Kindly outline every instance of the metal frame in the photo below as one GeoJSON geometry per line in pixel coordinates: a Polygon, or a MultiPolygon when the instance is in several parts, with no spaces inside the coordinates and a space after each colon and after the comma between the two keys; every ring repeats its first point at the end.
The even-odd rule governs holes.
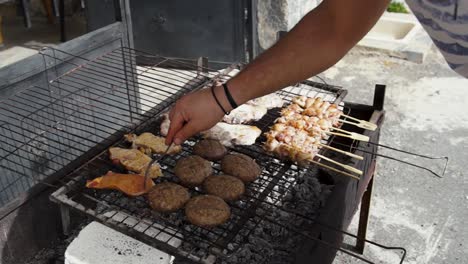
{"type": "MultiPolygon", "coordinates": [[[[36,54],[18,62],[4,67],[0,72],[0,97],[4,100],[9,98],[14,95],[29,89],[34,86],[47,86],[47,79],[54,78],[58,72],[69,70],[71,63],[58,65],[53,59],[46,59],[40,54],[36,54]]],[[[132,26],[126,23],[129,16],[128,9],[121,8],[117,17],[121,17],[121,22],[117,22],[103,28],[79,37],[71,41],[59,45],[58,49],[71,53],[91,57],[96,55],[121,46],[129,47],[133,47],[133,40],[129,37],[128,30],[132,26]]],[[[3,207],[0,211],[0,219],[2,219],[37,195],[45,190],[47,186],[40,184],[33,187],[26,193],[20,195],[8,205],[3,207]]],[[[119,4],[124,6],[128,5],[128,0],[116,0],[119,4]]],[[[50,175],[50,181],[53,181],[57,176],[50,175]]],[[[71,168],[63,167],[64,171],[71,168]]],[[[63,171],[59,173],[63,175],[63,171]]]]}

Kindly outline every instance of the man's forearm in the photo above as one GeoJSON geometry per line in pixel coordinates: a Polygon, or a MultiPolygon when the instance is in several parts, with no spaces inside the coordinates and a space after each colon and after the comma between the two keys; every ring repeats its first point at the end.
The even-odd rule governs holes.
{"type": "Polygon", "coordinates": [[[249,100],[275,91],[320,73],[333,65],[347,53],[375,23],[384,10],[388,0],[371,0],[341,1],[329,0],[308,14],[282,39],[276,44],[257,58],[228,83],[231,92],[239,104],[244,103],[249,100]],[[359,14],[359,12],[366,8],[370,9],[371,14],[359,14]],[[345,7],[354,1],[354,6],[345,7]],[[364,19],[358,16],[369,16],[364,19]],[[353,29],[352,22],[357,28],[353,29]],[[345,24],[347,19],[350,25],[345,24]]]}

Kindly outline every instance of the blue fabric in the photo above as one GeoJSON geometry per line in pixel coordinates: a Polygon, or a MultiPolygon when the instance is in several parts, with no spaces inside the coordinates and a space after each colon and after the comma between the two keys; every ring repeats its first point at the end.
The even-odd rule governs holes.
{"type": "Polygon", "coordinates": [[[442,52],[450,67],[463,76],[468,78],[468,0],[406,0],[408,4],[416,17],[432,38],[434,43],[442,52]]]}

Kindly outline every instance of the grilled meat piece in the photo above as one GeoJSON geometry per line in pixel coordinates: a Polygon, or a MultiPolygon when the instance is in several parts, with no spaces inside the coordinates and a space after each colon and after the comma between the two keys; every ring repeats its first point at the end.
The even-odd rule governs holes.
{"type": "Polygon", "coordinates": [[[110,171],[106,173],[106,174],[91,181],[87,181],[86,186],[87,188],[102,189],[111,189],[120,191],[130,196],[137,196],[142,195],[146,193],[154,186],[154,182],[150,179],[147,179],[146,189],[144,189],[144,176],[137,174],[121,174],[110,171]]]}
{"type": "Polygon", "coordinates": [[[239,179],[233,176],[227,175],[213,175],[208,177],[207,177],[203,183],[203,188],[207,194],[215,195],[221,198],[226,201],[234,201],[240,198],[240,197],[245,191],[245,186],[243,182],[239,179]]]}
{"type": "Polygon", "coordinates": [[[229,147],[235,145],[250,145],[254,144],[256,140],[260,135],[261,131],[258,127],[238,124],[229,124],[220,122],[210,129],[200,133],[204,138],[213,139],[219,140],[222,144],[229,147]]]}
{"type": "Polygon", "coordinates": [[[246,104],[265,107],[268,109],[276,108],[278,107],[282,107],[284,103],[284,101],[278,94],[274,93],[257,98],[253,99],[247,102],[246,104]]]}
{"type": "MultiPolygon", "coordinates": [[[[122,166],[128,170],[139,174],[144,175],[148,166],[152,160],[152,159],[140,151],[136,149],[126,149],[117,147],[113,147],[109,149],[110,158],[114,164],[122,166]]],[[[159,164],[153,164],[149,171],[149,176],[152,178],[156,178],[163,175],[159,164]]]]}
{"type": "Polygon", "coordinates": [[[170,124],[169,113],[167,112],[162,115],[163,120],[160,126],[160,132],[162,136],[166,137],[168,133],[170,126],[170,124]]]}
{"type": "Polygon", "coordinates": [[[203,227],[212,227],[223,224],[229,219],[230,215],[230,208],[223,199],[216,196],[210,195],[202,195],[191,198],[186,205],[185,209],[185,213],[188,221],[195,225],[203,227]]]}
{"type": "MultiPolygon", "coordinates": [[[[208,130],[204,131],[200,133],[204,138],[209,139],[219,140],[224,146],[230,147],[234,145],[250,145],[254,144],[256,140],[260,135],[261,131],[258,127],[246,125],[238,124],[228,124],[223,122],[219,122],[213,127],[208,130]]],[[[170,124],[169,116],[165,114],[160,129],[161,135],[167,136],[168,131],[170,124]]]]}
{"type": "Polygon", "coordinates": [[[221,159],[226,155],[227,151],[227,150],[224,145],[222,145],[220,141],[212,139],[203,139],[196,143],[193,147],[193,152],[194,154],[211,161],[216,161],[221,159]]]}
{"type": "MultiPolygon", "coordinates": [[[[129,134],[125,135],[126,140],[132,143],[132,147],[138,149],[147,154],[155,153],[158,154],[162,154],[166,152],[167,146],[165,143],[165,137],[160,137],[148,132],[145,132],[138,136],[135,134],[129,134]]],[[[170,154],[175,154],[181,151],[181,146],[172,145],[169,150],[167,154],[172,155],[170,154]]]]}
{"type": "Polygon", "coordinates": [[[262,171],[259,165],[255,161],[255,160],[246,155],[238,153],[239,154],[229,154],[224,157],[221,163],[221,167],[223,172],[229,175],[235,176],[244,182],[251,182],[255,180],[260,175],[262,171]]]}
{"type": "Polygon", "coordinates": [[[176,176],[180,179],[182,184],[189,187],[192,187],[201,185],[205,179],[207,177],[213,173],[213,170],[210,162],[196,155],[185,157],[178,160],[174,168],[174,172],[176,176]]]}
{"type": "Polygon", "coordinates": [[[161,212],[172,212],[177,210],[183,207],[190,198],[190,195],[187,189],[175,183],[166,182],[155,185],[149,192],[147,196],[151,207],[155,210],[161,212]]]}
{"type": "Polygon", "coordinates": [[[231,111],[229,115],[225,115],[223,118],[223,121],[230,124],[242,124],[247,123],[251,121],[256,121],[261,119],[267,112],[267,108],[263,106],[244,104],[235,109],[231,111]]]}

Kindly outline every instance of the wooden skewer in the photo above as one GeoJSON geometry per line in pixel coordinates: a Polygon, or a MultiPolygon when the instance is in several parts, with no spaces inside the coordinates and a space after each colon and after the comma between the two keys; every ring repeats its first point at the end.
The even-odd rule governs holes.
{"type": "Polygon", "coordinates": [[[309,160],[309,162],[310,162],[317,165],[318,166],[323,167],[325,168],[341,174],[352,178],[358,180],[360,180],[360,177],[351,174],[343,171],[341,171],[337,169],[330,166],[328,166],[319,162],[313,160],[309,160]]]}
{"type": "Polygon", "coordinates": [[[350,152],[349,152],[339,149],[323,144],[318,144],[322,147],[338,152],[344,154],[348,156],[359,160],[363,160],[364,159],[363,157],[350,152]]]}
{"type": "Polygon", "coordinates": [[[334,134],[337,135],[351,138],[357,140],[367,142],[369,141],[369,137],[364,135],[353,132],[348,131],[338,128],[334,128],[334,127],[330,129],[332,129],[340,132],[342,133],[329,132],[327,131],[326,133],[334,134]]]}
{"type": "Polygon", "coordinates": [[[333,160],[329,158],[319,154],[314,155],[322,159],[327,160],[327,161],[337,165],[347,170],[355,173],[359,175],[362,175],[363,173],[362,171],[355,168],[351,166],[340,163],[333,160]]]}
{"type": "Polygon", "coordinates": [[[325,132],[325,133],[333,135],[345,137],[353,139],[367,142],[369,140],[365,141],[367,140],[364,140],[364,138],[361,139],[348,134],[333,132],[325,132]]]}
{"type": "Polygon", "coordinates": [[[343,114],[340,115],[351,120],[353,120],[370,128],[373,127],[374,129],[374,131],[377,127],[377,125],[367,121],[355,118],[351,116],[343,114]]]}
{"type": "Polygon", "coordinates": [[[368,126],[367,124],[363,123],[357,123],[346,120],[339,119],[338,121],[342,123],[352,124],[352,125],[365,129],[369,130],[374,131],[376,130],[377,126],[368,126]]]}
{"type": "MultiPolygon", "coordinates": [[[[332,167],[313,160],[314,155],[338,165],[343,167],[348,170],[356,173],[360,175],[362,175],[362,171],[359,170],[352,167],[348,165],[342,164],[332,160],[319,154],[310,154],[310,158],[307,158],[306,161],[317,165],[336,172],[353,178],[359,180],[361,179],[358,176],[342,171],[332,167]]],[[[286,147],[289,151],[293,147],[283,144],[285,143],[281,143],[279,144],[286,146],[286,147]]]]}

